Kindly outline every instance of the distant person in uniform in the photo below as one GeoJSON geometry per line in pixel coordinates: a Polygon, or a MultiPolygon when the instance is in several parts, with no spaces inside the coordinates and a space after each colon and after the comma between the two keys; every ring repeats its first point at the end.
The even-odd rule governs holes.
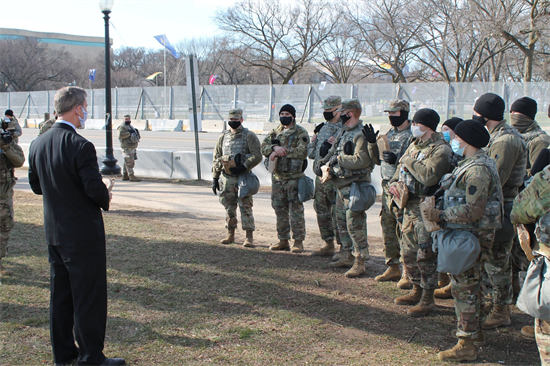
{"type": "Polygon", "coordinates": [[[50,118],[49,113],[45,113],[45,120],[41,123],[39,125],[39,135],[41,135],[50,129],[56,121],[57,119],[57,114],[55,110],[54,110],[53,114],[53,118],[50,118]]]}
{"type": "Polygon", "coordinates": [[[118,137],[121,147],[124,160],[123,171],[123,180],[137,182],[141,181],[141,179],[135,176],[134,171],[135,161],[137,157],[136,147],[137,149],[140,139],[140,134],[138,130],[131,125],[131,116],[127,114],[128,115],[124,115],[124,122],[117,128],[118,132],[118,137]]]}
{"type": "Polygon", "coordinates": [[[9,118],[10,122],[7,130],[9,130],[15,142],[18,143],[19,139],[19,138],[22,134],[22,129],[17,119],[14,115],[14,114],[13,110],[9,109],[5,111],[5,117],[9,118]]]}

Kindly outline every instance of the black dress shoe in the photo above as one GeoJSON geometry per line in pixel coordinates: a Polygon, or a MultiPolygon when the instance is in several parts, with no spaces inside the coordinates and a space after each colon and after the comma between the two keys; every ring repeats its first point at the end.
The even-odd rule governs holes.
{"type": "Polygon", "coordinates": [[[101,365],[101,366],[116,365],[124,365],[126,364],[124,359],[122,358],[105,358],[105,359],[101,365]]]}

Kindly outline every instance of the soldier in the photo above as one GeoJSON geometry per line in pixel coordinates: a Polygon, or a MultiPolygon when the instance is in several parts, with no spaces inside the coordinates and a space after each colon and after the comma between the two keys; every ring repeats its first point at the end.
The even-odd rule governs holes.
{"type": "Polygon", "coordinates": [[[300,177],[304,176],[304,172],[307,161],[307,149],[309,142],[309,134],[304,128],[296,124],[296,110],[292,105],[286,104],[281,107],[279,114],[281,124],[266,137],[261,146],[261,153],[272,162],[277,158],[276,169],[272,175],[272,190],[271,199],[277,221],[277,230],[279,242],[270,246],[269,250],[286,250],[290,248],[289,242],[291,229],[294,241],[291,249],[292,253],[299,253],[303,251],[303,243],[306,233],[303,203],[298,200],[298,182],[300,177]]]}
{"type": "Polygon", "coordinates": [[[123,176],[123,180],[137,182],[142,180],[134,175],[134,171],[135,161],[137,157],[136,149],[140,140],[140,132],[131,125],[131,116],[127,114],[128,115],[124,115],[124,122],[117,128],[118,132],[118,138],[120,142],[123,156],[124,157],[123,176]]]}
{"type": "Polygon", "coordinates": [[[214,151],[213,160],[213,183],[212,188],[215,195],[220,190],[220,202],[226,210],[226,227],[228,231],[228,236],[220,242],[224,244],[234,243],[235,230],[238,222],[236,209],[238,204],[241,213],[242,229],[246,231],[246,238],[242,247],[254,247],[253,240],[253,232],[255,228],[253,213],[253,196],[238,198],[238,188],[239,176],[250,171],[261,161],[260,146],[259,140],[255,133],[242,126],[244,112],[240,109],[231,109],[229,113],[229,119],[228,124],[230,129],[225,131],[219,138],[214,151]]]}
{"type": "MultiPolygon", "coordinates": [[[[522,224],[526,225],[536,223],[535,233],[539,248],[535,248],[535,253],[550,259],[550,166],[546,166],[540,173],[536,173],[531,183],[515,198],[513,208],[510,215],[510,219],[513,225],[522,224]]],[[[541,364],[545,366],[550,366],[550,319],[535,319],[534,325],[535,331],[535,336],[541,360],[541,364]]],[[[549,280],[547,276],[545,280],[549,280]]]]}
{"type": "Polygon", "coordinates": [[[476,345],[485,345],[485,339],[479,324],[483,322],[484,313],[480,317],[481,291],[481,279],[480,272],[481,266],[490,255],[496,228],[500,226],[502,215],[502,190],[495,162],[482,148],[489,144],[490,135],[481,123],[473,120],[466,120],[458,124],[454,130],[456,135],[452,142],[453,152],[465,157],[452,172],[451,180],[445,183],[445,193],[443,203],[443,211],[437,208],[425,209],[424,215],[429,221],[440,222],[443,229],[469,231],[478,238],[481,248],[481,254],[472,268],[458,275],[451,275],[451,286],[457,317],[457,330],[456,335],[460,340],[452,349],[438,353],[439,360],[454,361],[476,360],[477,356],[476,345]]]}
{"type": "Polygon", "coordinates": [[[512,277],[511,252],[516,234],[509,217],[514,199],[518,193],[519,187],[523,185],[526,163],[526,146],[520,134],[513,128],[508,125],[504,119],[505,103],[501,97],[492,93],[485,93],[475,101],[473,119],[481,122],[487,129],[491,136],[490,142],[485,149],[489,157],[495,160],[503,190],[505,213],[501,228],[496,231],[490,258],[485,262],[484,267],[490,281],[493,307],[486,321],[483,325],[483,329],[493,329],[500,326],[512,324],[509,314],[509,306],[512,302],[512,277]]]}
{"type": "MultiPolygon", "coordinates": [[[[341,244],[336,226],[336,220],[334,207],[336,199],[336,190],[331,179],[322,184],[318,176],[315,181],[315,186],[314,201],[313,205],[317,216],[317,220],[322,239],[325,243],[319,250],[312,253],[312,255],[321,256],[332,256],[335,251],[334,238],[341,244]]],[[[308,157],[314,160],[314,166],[326,155],[334,143],[336,135],[342,127],[340,116],[338,109],[341,105],[341,96],[331,96],[323,101],[324,117],[326,121],[316,126],[311,142],[308,146],[308,157]]]]}
{"type": "Polygon", "coordinates": [[[10,119],[10,121],[8,129],[10,132],[14,141],[18,143],[19,138],[22,134],[22,129],[17,119],[14,115],[13,110],[9,109],[5,111],[5,117],[6,117],[10,119]]]}
{"type": "Polygon", "coordinates": [[[25,160],[24,154],[22,149],[9,134],[0,136],[0,273],[2,276],[10,274],[10,271],[6,270],[1,263],[1,259],[7,255],[7,246],[9,238],[9,234],[14,225],[13,208],[13,188],[16,182],[14,174],[14,168],[22,166],[25,160]]]}
{"type": "MultiPolygon", "coordinates": [[[[352,182],[370,182],[374,164],[368,153],[367,140],[363,133],[363,121],[359,119],[362,109],[360,102],[356,99],[349,99],[344,101],[339,109],[343,126],[336,138],[335,142],[325,157],[318,162],[315,168],[316,174],[319,175],[320,166],[328,165],[334,186],[337,190],[336,204],[335,208],[338,231],[342,242],[341,258],[328,265],[333,268],[352,268],[345,273],[345,277],[357,277],[366,272],[365,261],[370,259],[367,237],[366,216],[366,211],[352,211],[349,206],[350,200],[350,190],[352,182]]],[[[372,135],[372,140],[376,141],[376,135],[371,126],[365,126],[372,135]]]]}
{"type": "Polygon", "coordinates": [[[430,196],[444,174],[448,173],[451,168],[449,161],[451,149],[444,139],[442,134],[435,132],[440,119],[436,111],[425,108],[417,111],[413,117],[412,134],[416,139],[401,158],[399,164],[390,184],[389,193],[400,199],[400,194],[394,182],[399,180],[405,184],[409,191],[409,197],[403,212],[401,247],[401,257],[410,280],[413,284],[413,290],[409,294],[397,298],[393,301],[399,305],[417,305],[407,310],[407,315],[415,317],[425,316],[435,307],[434,292],[438,285],[437,262],[437,256],[432,249],[432,237],[425,229],[420,212],[419,204],[422,198],[430,196]]]}
{"type": "Polygon", "coordinates": [[[39,124],[39,135],[41,135],[50,129],[56,121],[57,119],[57,114],[55,110],[54,111],[53,113],[54,117],[50,119],[48,113],[45,113],[45,121],[39,124]],[[48,115],[46,118],[46,114],[48,115]]]}
{"type": "Polygon", "coordinates": [[[401,224],[403,217],[403,210],[397,207],[388,191],[389,187],[389,182],[395,173],[398,162],[414,139],[411,132],[411,123],[409,119],[409,102],[405,100],[396,100],[390,103],[389,108],[384,111],[389,113],[389,119],[390,123],[393,128],[384,136],[378,137],[378,140],[383,139],[387,144],[388,150],[382,152],[384,160],[380,160],[379,148],[377,143],[368,143],[369,154],[376,165],[381,165],[380,169],[382,181],[382,207],[380,215],[380,220],[382,228],[382,235],[384,243],[385,262],[388,267],[384,273],[375,278],[376,281],[399,281],[398,287],[408,289],[412,286],[405,275],[402,276],[400,268],[400,242],[401,224]]]}

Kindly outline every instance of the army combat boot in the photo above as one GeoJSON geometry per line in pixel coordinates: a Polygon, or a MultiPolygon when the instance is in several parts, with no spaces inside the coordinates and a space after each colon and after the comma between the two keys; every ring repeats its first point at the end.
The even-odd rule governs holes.
{"type": "Polygon", "coordinates": [[[506,326],[511,325],[511,322],[509,310],[509,305],[499,305],[495,304],[489,315],[486,320],[482,327],[484,329],[493,329],[502,326],[506,326]]]}
{"type": "Polygon", "coordinates": [[[343,249],[341,247],[339,252],[337,252],[333,255],[331,260],[334,262],[340,260],[342,257],[342,253],[343,249]]]}
{"type": "MultiPolygon", "coordinates": [[[[477,334],[477,338],[474,339],[473,342],[475,346],[481,347],[486,345],[486,340],[485,335],[481,327],[478,331],[477,334]]],[[[452,332],[452,336],[455,338],[460,338],[456,336],[456,330],[453,330],[452,332]]]]}
{"type": "Polygon", "coordinates": [[[250,248],[254,248],[255,246],[253,242],[253,230],[246,230],[246,238],[242,246],[245,247],[250,248]]]}
{"type": "Polygon", "coordinates": [[[389,264],[386,270],[383,274],[380,275],[375,277],[375,280],[381,282],[393,281],[397,281],[401,279],[402,276],[399,263],[391,263],[393,264],[389,264]]]}
{"type": "Polygon", "coordinates": [[[352,255],[351,250],[341,250],[340,254],[342,254],[340,259],[334,262],[329,263],[330,268],[350,268],[354,265],[355,261],[355,257],[352,255]]]}
{"type": "Polygon", "coordinates": [[[451,288],[451,284],[449,282],[449,284],[442,288],[436,289],[434,293],[434,297],[436,298],[443,299],[448,299],[452,298],[451,288]]]}
{"type": "Polygon", "coordinates": [[[450,276],[446,273],[439,273],[438,288],[443,288],[447,286],[451,281],[450,276]]]}
{"type": "Polygon", "coordinates": [[[434,289],[423,289],[421,298],[419,303],[415,306],[407,310],[407,315],[413,317],[420,317],[428,315],[431,310],[435,308],[434,289]]]}
{"type": "Polygon", "coordinates": [[[291,251],[293,253],[299,253],[303,252],[303,241],[301,240],[294,240],[294,242],[292,246],[291,251]]]}
{"type": "Polygon", "coordinates": [[[398,297],[394,300],[394,303],[398,305],[416,305],[420,300],[422,296],[423,291],[420,285],[413,285],[413,288],[411,292],[406,295],[398,297]]]}
{"type": "Polygon", "coordinates": [[[408,289],[412,289],[413,286],[408,277],[405,267],[403,267],[402,276],[400,280],[399,280],[397,284],[397,288],[406,290],[408,289]]]}
{"type": "Polygon", "coordinates": [[[333,240],[327,240],[323,246],[317,251],[315,251],[311,254],[314,256],[333,256],[335,251],[335,248],[333,240]]]}
{"type": "Polygon", "coordinates": [[[137,177],[133,174],[129,174],[128,177],[129,177],[129,181],[135,182],[139,182],[143,180],[142,179],[137,177]]]}
{"type": "Polygon", "coordinates": [[[290,249],[289,242],[288,240],[280,240],[279,243],[271,245],[269,248],[269,250],[273,251],[288,250],[290,249]]]}
{"type": "Polygon", "coordinates": [[[349,278],[353,278],[358,277],[366,272],[365,263],[363,257],[359,252],[355,257],[354,262],[352,268],[345,273],[345,276],[349,278]]]}
{"type": "Polygon", "coordinates": [[[122,180],[124,181],[128,181],[129,179],[128,173],[126,172],[124,172],[123,175],[122,180]]]}
{"type": "Polygon", "coordinates": [[[228,228],[228,235],[225,239],[221,240],[221,243],[224,244],[229,244],[234,243],[234,240],[235,228],[228,228]]]}
{"type": "Polygon", "coordinates": [[[446,351],[439,352],[438,355],[439,360],[446,361],[472,361],[477,359],[477,350],[473,339],[465,338],[460,338],[457,344],[452,348],[446,351]]]}
{"type": "Polygon", "coordinates": [[[535,335],[534,328],[533,326],[523,326],[521,330],[521,334],[526,337],[530,338],[535,339],[535,335]]]}

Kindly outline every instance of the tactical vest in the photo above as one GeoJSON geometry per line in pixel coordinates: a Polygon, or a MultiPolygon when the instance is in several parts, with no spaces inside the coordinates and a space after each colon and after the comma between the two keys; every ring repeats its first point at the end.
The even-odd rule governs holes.
{"type": "MultiPolygon", "coordinates": [[[[410,128],[407,129],[399,132],[397,132],[393,129],[387,133],[386,137],[387,135],[390,150],[397,156],[398,161],[401,157],[406,151],[411,142],[413,137],[410,128]]],[[[382,180],[390,180],[394,175],[397,169],[397,164],[391,164],[381,161],[381,176],[382,180]]]]}
{"type": "Polygon", "coordinates": [[[242,131],[235,133],[231,133],[231,130],[226,130],[224,133],[222,148],[222,155],[227,155],[231,161],[237,154],[241,154],[243,164],[246,155],[247,149],[247,141],[248,129],[243,127],[242,131]]]}
{"type": "Polygon", "coordinates": [[[445,191],[443,201],[443,209],[466,204],[466,193],[464,189],[458,189],[457,184],[470,167],[477,166],[486,166],[489,170],[497,188],[488,198],[482,217],[478,220],[474,222],[462,223],[455,223],[447,222],[444,228],[451,229],[473,230],[477,229],[492,230],[500,229],[504,211],[502,189],[495,161],[487,156],[480,156],[460,167],[456,168],[453,174],[456,178],[449,189],[445,191]]]}
{"type": "MultiPolygon", "coordinates": [[[[347,156],[344,152],[344,147],[347,142],[351,142],[353,146],[352,149],[355,150],[355,141],[357,136],[362,136],[362,123],[357,123],[351,130],[347,130],[342,129],[338,134],[335,142],[337,147],[336,150],[336,155],[341,156],[347,156]]],[[[359,175],[370,174],[373,169],[373,163],[367,167],[362,169],[356,170],[351,170],[343,168],[338,165],[333,167],[333,171],[335,175],[340,178],[348,178],[354,175],[359,175]]]]}
{"type": "MultiPolygon", "coordinates": [[[[277,172],[293,174],[294,173],[298,173],[303,172],[304,160],[300,159],[296,159],[284,157],[279,156],[277,162],[277,172]]],[[[281,131],[274,137],[280,141],[280,146],[285,148],[290,149],[298,145],[298,135],[300,134],[300,130],[297,125],[294,132],[290,135],[287,135],[284,130],[281,131]]]]}
{"type": "Polygon", "coordinates": [[[124,129],[125,129],[131,134],[128,137],[121,140],[121,147],[124,148],[136,148],[138,145],[140,139],[139,132],[130,125],[125,125],[125,124],[119,128],[124,129]]]}
{"type": "Polygon", "coordinates": [[[13,165],[9,159],[6,156],[2,150],[0,150],[0,182],[4,182],[11,181],[14,177],[14,169],[13,165]]]}
{"type": "Polygon", "coordinates": [[[322,128],[317,135],[317,141],[315,155],[315,163],[317,163],[321,158],[319,154],[320,149],[324,141],[328,140],[332,136],[336,137],[338,133],[342,127],[342,123],[340,122],[335,123],[325,122],[322,128]]]}
{"type": "Polygon", "coordinates": [[[528,132],[526,132],[522,134],[521,135],[526,143],[527,145],[532,141],[538,137],[542,135],[544,135],[548,134],[539,127],[528,132]]]}

